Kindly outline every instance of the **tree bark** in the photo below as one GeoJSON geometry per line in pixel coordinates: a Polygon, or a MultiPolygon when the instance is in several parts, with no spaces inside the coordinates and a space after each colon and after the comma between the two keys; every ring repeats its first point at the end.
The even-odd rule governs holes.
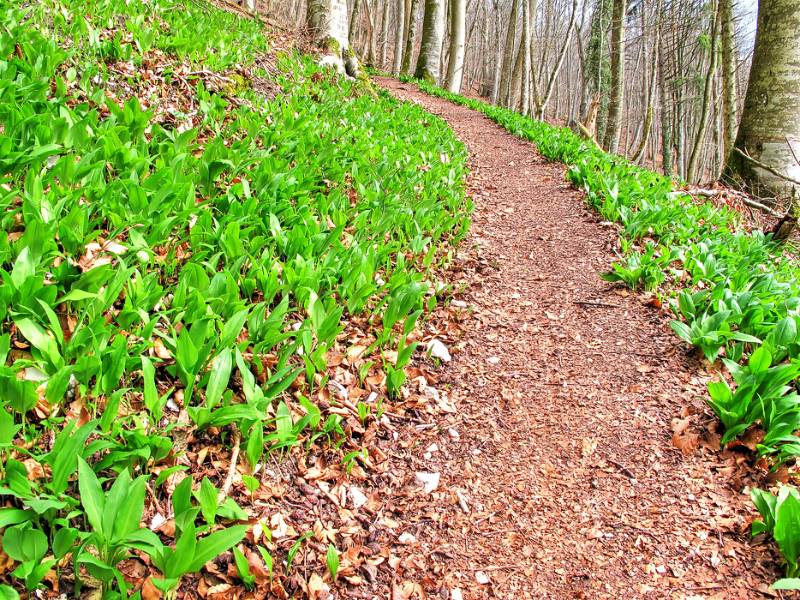
{"type": "Polygon", "coordinates": [[[460,93],[463,78],[465,49],[466,9],[466,0],[452,0],[451,7],[451,24],[449,57],[447,79],[447,89],[452,92],[456,93],[460,93]]]}
{"type": "Polygon", "coordinates": [[[406,39],[406,45],[403,58],[401,71],[404,75],[410,73],[415,41],[416,41],[417,23],[416,17],[418,10],[419,0],[411,0],[409,8],[408,21],[408,29],[406,39]]]}
{"type": "Polygon", "coordinates": [[[514,53],[518,12],[518,4],[519,0],[513,0],[509,20],[509,24],[506,36],[505,45],[500,76],[500,87],[497,101],[502,104],[507,104],[509,93],[509,85],[512,74],[514,59],[514,53]]]}
{"type": "Polygon", "coordinates": [[[722,91],[723,113],[723,162],[727,160],[735,141],[738,117],[737,80],[736,74],[737,68],[737,55],[733,17],[733,0],[720,0],[719,7],[719,18],[721,26],[721,44],[722,78],[723,86],[722,91]]]}
{"type": "Polygon", "coordinates": [[[393,72],[399,75],[401,70],[405,33],[406,18],[405,11],[405,0],[396,0],[397,12],[397,26],[394,51],[393,64],[393,72]]]}
{"type": "Polygon", "coordinates": [[[307,5],[306,22],[313,39],[325,52],[320,64],[335,66],[338,71],[354,77],[359,74],[359,65],[350,45],[348,30],[348,20],[346,0],[309,0],[307,5]]]}
{"type": "Polygon", "coordinates": [[[545,111],[553,90],[555,82],[561,69],[576,21],[577,11],[577,0],[573,0],[572,5],[572,10],[570,20],[563,44],[557,57],[556,63],[550,75],[544,95],[541,100],[536,102],[540,105],[537,106],[538,118],[543,120],[545,117],[545,111]]]}
{"type": "Polygon", "coordinates": [[[444,0],[426,0],[420,53],[414,76],[434,84],[438,84],[440,73],[440,63],[445,24],[444,0]]]}
{"type": "Polygon", "coordinates": [[[380,43],[381,47],[380,54],[380,65],[382,69],[387,68],[387,60],[389,40],[388,37],[388,30],[390,11],[390,0],[383,0],[383,3],[381,19],[381,26],[380,43]]]}
{"type": "Polygon", "coordinates": [[[625,27],[627,7],[627,0],[613,0],[612,15],[611,66],[611,85],[609,107],[603,146],[611,153],[616,153],[618,149],[621,131],[621,116],[624,99],[625,75],[625,27]]]}
{"type": "Polygon", "coordinates": [[[354,0],[350,19],[349,24],[348,36],[351,41],[355,40],[357,30],[358,20],[360,15],[361,1],[363,0],[354,0]]]}
{"type": "Polygon", "coordinates": [[[531,38],[531,8],[529,0],[522,0],[522,38],[520,44],[520,53],[522,57],[521,74],[521,89],[519,111],[526,115],[529,113],[530,104],[531,60],[530,46],[531,38]]]}
{"type": "Polygon", "coordinates": [[[717,67],[717,56],[718,24],[715,13],[711,34],[709,66],[706,75],[704,86],[703,97],[700,117],[687,168],[686,179],[691,183],[697,183],[698,175],[698,167],[700,155],[706,135],[708,122],[711,109],[713,85],[717,67]]]}
{"type": "MultiPolygon", "coordinates": [[[[794,156],[800,156],[800,4],[795,0],[760,0],[755,48],[743,112],[735,147],[792,179],[800,180],[800,166],[794,156]]],[[[797,186],[759,167],[736,152],[732,152],[728,160],[726,176],[732,178],[740,177],[749,189],[760,196],[772,195],[785,198],[797,192],[797,186]]]]}

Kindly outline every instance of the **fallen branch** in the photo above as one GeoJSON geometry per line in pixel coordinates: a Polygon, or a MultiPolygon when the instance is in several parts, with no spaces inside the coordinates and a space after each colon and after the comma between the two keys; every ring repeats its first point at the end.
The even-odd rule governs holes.
{"type": "Polygon", "coordinates": [[[615,308],[619,308],[621,306],[617,304],[606,303],[597,301],[575,301],[574,304],[582,306],[591,307],[615,308]]]}
{"type": "MultiPolygon", "coordinates": [[[[780,178],[796,186],[800,186],[800,181],[792,178],[787,175],[780,172],[774,168],[754,158],[747,153],[736,147],[734,147],[734,151],[758,167],[763,169],[780,178]]],[[[794,152],[792,148],[792,153],[794,156],[794,152]]]]}
{"type": "Polygon", "coordinates": [[[602,150],[602,148],[590,131],[581,123],[577,122],[576,124],[579,129],[583,135],[587,140],[592,142],[592,143],[597,149],[602,150]]]}
{"type": "Polygon", "coordinates": [[[716,197],[724,193],[731,195],[735,197],[744,204],[748,206],[765,212],[777,218],[781,218],[785,215],[768,206],[751,198],[744,193],[729,189],[725,190],[695,188],[683,191],[679,191],[671,192],[668,196],[672,198],[682,195],[687,195],[707,197],[716,197]]]}

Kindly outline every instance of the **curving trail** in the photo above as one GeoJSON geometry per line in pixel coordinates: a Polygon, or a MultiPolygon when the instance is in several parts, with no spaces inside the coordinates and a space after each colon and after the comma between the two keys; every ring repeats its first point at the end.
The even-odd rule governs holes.
{"type": "MultiPolygon", "coordinates": [[[[614,259],[616,232],[587,209],[580,194],[564,181],[564,166],[545,162],[528,143],[518,140],[478,113],[420,93],[414,86],[387,79],[377,81],[401,99],[416,102],[446,119],[469,148],[471,159],[470,191],[477,205],[473,229],[465,246],[476,246],[477,258],[456,261],[468,286],[463,297],[473,310],[437,387],[448,388],[459,412],[395,465],[409,483],[417,470],[441,472],[440,488],[432,494],[396,493],[390,505],[410,537],[392,549],[403,558],[391,577],[419,581],[430,598],[768,598],[767,584],[778,576],[769,547],[750,542],[746,527],[752,514],[747,497],[743,454],[718,452],[703,397],[710,376],[670,331],[666,315],[645,298],[601,281],[598,276],[614,259]]],[[[410,597],[410,591],[394,584],[393,598],[410,597]]]]}

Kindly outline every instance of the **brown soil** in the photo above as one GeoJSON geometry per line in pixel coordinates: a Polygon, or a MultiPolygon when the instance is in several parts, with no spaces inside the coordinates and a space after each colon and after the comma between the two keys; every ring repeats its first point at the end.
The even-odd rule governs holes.
{"type": "Polygon", "coordinates": [[[754,514],[747,497],[750,456],[744,451],[720,451],[715,422],[705,406],[705,383],[714,376],[670,331],[668,314],[655,299],[632,294],[597,277],[615,260],[616,230],[586,209],[581,194],[565,183],[563,165],[548,163],[529,144],[515,138],[476,112],[421,94],[416,87],[381,78],[378,84],[446,119],[469,149],[471,160],[470,192],[476,204],[473,229],[454,267],[464,286],[463,338],[450,347],[454,358],[442,371],[437,387],[446,391],[458,410],[434,426],[423,426],[415,444],[402,444],[392,458],[395,480],[405,482],[385,501],[385,511],[399,524],[393,533],[393,557],[373,585],[394,599],[426,596],[448,598],[651,598],[730,598],[776,596],[766,586],[780,575],[770,545],[749,540],[748,525],[754,514]],[[414,481],[416,471],[440,473],[438,489],[426,495],[414,481]]]}

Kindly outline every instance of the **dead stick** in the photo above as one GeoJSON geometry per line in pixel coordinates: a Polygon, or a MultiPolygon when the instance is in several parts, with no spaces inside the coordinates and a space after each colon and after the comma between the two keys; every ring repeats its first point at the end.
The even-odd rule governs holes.
{"type": "Polygon", "coordinates": [[[734,147],[734,151],[735,151],[749,161],[761,168],[786,181],[795,185],[800,186],[800,181],[792,178],[787,175],[780,172],[776,169],[754,158],[747,153],[736,147],[734,147]]]}
{"type": "Polygon", "coordinates": [[[636,479],[635,475],[631,472],[628,468],[612,459],[605,457],[605,460],[614,466],[615,466],[625,475],[631,479],[636,479]]]}
{"type": "Polygon", "coordinates": [[[619,308],[621,305],[594,301],[575,301],[574,304],[583,306],[600,307],[615,308],[619,308]]]}
{"type": "Polygon", "coordinates": [[[234,442],[232,451],[230,464],[226,478],[218,496],[218,504],[222,505],[228,494],[232,486],[236,470],[240,450],[241,434],[238,428],[234,426],[233,438],[234,442]]]}

